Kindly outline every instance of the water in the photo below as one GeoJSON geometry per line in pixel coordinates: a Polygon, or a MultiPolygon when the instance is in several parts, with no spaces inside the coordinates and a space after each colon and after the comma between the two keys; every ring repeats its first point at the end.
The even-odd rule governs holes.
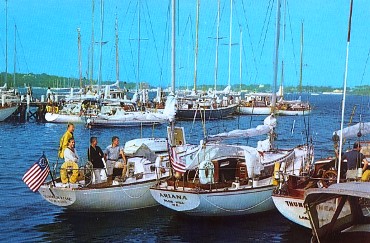
{"type": "MultiPolygon", "coordinates": [[[[32,193],[21,180],[24,173],[44,152],[51,162],[55,163],[60,136],[65,132],[66,124],[46,124],[31,122],[26,124],[12,123],[0,123],[1,134],[0,147],[0,185],[2,189],[0,193],[0,224],[2,229],[0,235],[0,242],[70,241],[81,242],[99,241],[146,242],[227,242],[309,242],[310,236],[310,231],[292,224],[276,211],[250,216],[226,218],[202,218],[185,216],[168,210],[162,207],[156,207],[143,210],[120,213],[90,214],[69,213],[44,201],[38,193],[32,193]]],[[[278,138],[276,142],[277,147],[286,148],[306,142],[306,133],[305,126],[311,127],[308,133],[313,136],[316,158],[333,155],[333,145],[331,138],[333,131],[340,128],[340,95],[322,95],[309,97],[314,109],[311,116],[305,118],[301,117],[278,117],[278,138]],[[295,124],[292,134],[293,122],[295,124]]],[[[161,125],[154,129],[148,128],[141,130],[137,128],[121,128],[88,130],[82,125],[76,125],[76,147],[81,157],[86,158],[89,137],[93,135],[98,137],[100,146],[104,148],[110,143],[110,138],[114,135],[119,135],[122,144],[129,139],[136,138],[142,133],[143,137],[154,136],[161,137],[165,136],[166,125],[161,125]]],[[[237,128],[246,128],[260,124],[264,117],[250,116],[243,116],[221,121],[206,122],[207,131],[212,134],[237,128]]],[[[361,114],[363,121],[369,121],[368,97],[348,96],[345,120],[348,125],[353,107],[356,105],[356,111],[352,122],[358,122],[361,114]]],[[[181,122],[177,124],[186,127],[187,143],[199,143],[199,139],[203,139],[202,125],[198,122],[194,124],[190,122],[181,122]]],[[[232,143],[247,143],[252,146],[256,146],[256,139],[243,139],[232,143]]],[[[345,148],[349,146],[346,142],[345,148]]]]}

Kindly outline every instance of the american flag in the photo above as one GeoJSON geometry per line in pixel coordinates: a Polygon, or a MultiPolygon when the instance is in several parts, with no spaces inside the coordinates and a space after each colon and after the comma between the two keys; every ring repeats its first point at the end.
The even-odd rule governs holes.
{"type": "Polygon", "coordinates": [[[40,187],[44,182],[48,175],[50,170],[49,168],[47,159],[45,155],[42,155],[39,159],[25,174],[22,179],[33,192],[37,192],[40,187]]]}
{"type": "Polygon", "coordinates": [[[173,169],[177,172],[181,173],[185,173],[186,171],[186,166],[184,162],[182,160],[178,155],[176,151],[175,147],[171,147],[170,159],[173,169]]]}

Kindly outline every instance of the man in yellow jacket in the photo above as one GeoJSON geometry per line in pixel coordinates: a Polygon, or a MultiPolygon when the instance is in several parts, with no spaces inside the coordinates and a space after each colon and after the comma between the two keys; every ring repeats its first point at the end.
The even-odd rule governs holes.
{"type": "Polygon", "coordinates": [[[64,158],[64,150],[67,148],[68,144],[68,140],[71,138],[73,138],[73,133],[75,128],[73,123],[68,123],[67,130],[61,138],[60,140],[60,144],[59,148],[58,153],[59,158],[64,158]]]}

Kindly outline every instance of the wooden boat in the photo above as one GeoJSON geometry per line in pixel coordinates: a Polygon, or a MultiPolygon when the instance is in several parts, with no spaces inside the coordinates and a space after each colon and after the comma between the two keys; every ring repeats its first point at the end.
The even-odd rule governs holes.
{"type": "Polygon", "coordinates": [[[275,208],[271,199],[272,190],[274,189],[272,176],[275,163],[283,163],[289,165],[293,163],[295,158],[304,148],[298,148],[290,150],[269,151],[264,154],[263,169],[261,170],[258,178],[254,176],[254,168],[258,162],[258,156],[254,157],[255,149],[247,146],[221,145],[207,145],[198,155],[199,158],[207,158],[199,163],[199,166],[186,170],[181,180],[174,176],[152,187],[150,190],[154,199],[162,205],[173,210],[190,215],[199,216],[223,216],[244,215],[265,212],[275,208]],[[208,157],[209,154],[215,155],[208,157]]]}
{"type": "Polygon", "coordinates": [[[296,116],[307,115],[311,114],[312,109],[311,105],[307,102],[304,102],[300,100],[294,100],[290,101],[284,100],[279,102],[278,101],[276,112],[278,115],[289,116],[296,116]]]}
{"type": "Polygon", "coordinates": [[[224,102],[217,102],[215,98],[204,98],[200,100],[197,98],[192,99],[188,97],[183,99],[178,99],[178,107],[177,111],[176,118],[180,120],[199,119],[209,120],[218,119],[222,119],[230,117],[237,112],[238,104],[234,104],[227,100],[224,102]]]}
{"type": "Polygon", "coordinates": [[[311,242],[369,242],[370,230],[370,216],[368,208],[370,205],[370,182],[350,182],[334,184],[325,189],[323,188],[308,189],[305,193],[304,205],[307,210],[312,228],[312,235],[311,242]]]}
{"type": "Polygon", "coordinates": [[[310,170],[297,175],[292,174],[286,175],[283,172],[277,176],[279,183],[273,192],[272,197],[275,206],[282,215],[291,221],[306,228],[310,228],[309,218],[303,204],[305,191],[310,188],[327,187],[331,184],[336,182],[337,176],[337,172],[335,169],[335,159],[331,158],[316,161],[310,170]]]}
{"type": "Polygon", "coordinates": [[[186,158],[184,171],[178,171],[174,165],[175,172],[171,178],[162,181],[154,186],[150,190],[154,199],[164,206],[176,211],[191,215],[202,216],[227,216],[253,214],[263,212],[274,209],[271,195],[274,188],[272,176],[276,165],[285,167],[289,167],[297,161],[301,162],[306,155],[307,147],[303,146],[288,150],[278,149],[271,149],[271,137],[273,128],[276,124],[276,120],[272,115],[265,119],[264,124],[247,130],[235,130],[228,133],[223,133],[208,137],[208,142],[203,144],[201,148],[192,159],[186,158]],[[245,137],[261,135],[269,132],[269,138],[259,142],[257,149],[249,146],[239,145],[230,145],[211,142],[222,138],[245,137]]]}

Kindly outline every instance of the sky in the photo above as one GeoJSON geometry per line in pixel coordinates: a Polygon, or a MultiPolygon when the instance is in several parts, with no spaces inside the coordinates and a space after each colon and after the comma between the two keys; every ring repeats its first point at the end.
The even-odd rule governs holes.
{"type": "MultiPolygon", "coordinates": [[[[171,83],[171,33],[170,0],[0,0],[0,72],[6,71],[6,58],[8,72],[28,73],[53,75],[78,78],[79,70],[78,27],[81,35],[81,68],[83,77],[89,78],[93,67],[93,79],[98,80],[100,76],[102,80],[116,82],[116,46],[115,21],[118,20],[119,80],[129,82],[146,82],[153,86],[169,87],[171,83]],[[94,15],[91,9],[94,2],[94,15]],[[94,41],[91,37],[94,29],[94,41]],[[100,45],[101,41],[107,44],[100,45]]],[[[219,85],[260,84],[272,84],[274,79],[274,62],[277,10],[277,0],[234,0],[232,6],[232,19],[230,16],[231,0],[220,0],[219,44],[216,48],[217,24],[217,0],[200,0],[199,9],[198,40],[198,52],[197,65],[195,69],[196,24],[197,0],[177,0],[176,58],[176,84],[193,88],[195,72],[197,88],[215,83],[219,85]],[[218,64],[216,69],[216,51],[218,55],[218,64]],[[232,30],[230,36],[230,22],[232,30]],[[229,49],[230,39],[232,44],[229,49]]],[[[349,8],[350,0],[286,0],[281,0],[280,33],[278,71],[278,82],[284,79],[284,86],[299,86],[301,35],[303,21],[303,85],[342,87],[345,73],[349,8]],[[284,63],[284,71],[282,76],[282,63],[284,63]]],[[[370,47],[370,0],[354,0],[352,22],[351,37],[348,50],[348,73],[347,86],[369,85],[370,70],[367,63],[370,47]]]]}

